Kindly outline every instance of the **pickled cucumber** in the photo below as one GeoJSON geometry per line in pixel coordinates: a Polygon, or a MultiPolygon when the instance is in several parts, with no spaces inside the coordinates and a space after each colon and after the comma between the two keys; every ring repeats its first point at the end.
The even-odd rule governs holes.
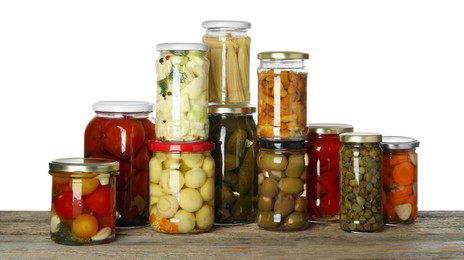
{"type": "Polygon", "coordinates": [[[226,153],[234,154],[237,157],[241,160],[245,154],[245,145],[247,138],[247,132],[243,129],[240,128],[233,132],[233,133],[228,140],[225,149],[226,147],[226,153]]]}
{"type": "Polygon", "coordinates": [[[241,195],[248,194],[250,191],[252,187],[253,181],[255,178],[255,176],[253,176],[255,172],[254,167],[255,169],[254,151],[251,147],[247,152],[244,159],[242,165],[241,163],[240,171],[238,177],[238,182],[236,187],[236,191],[241,195]]]}

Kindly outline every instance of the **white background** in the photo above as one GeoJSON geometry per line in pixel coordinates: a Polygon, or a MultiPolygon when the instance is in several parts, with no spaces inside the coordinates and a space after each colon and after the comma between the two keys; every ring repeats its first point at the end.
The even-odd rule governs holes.
{"type": "Polygon", "coordinates": [[[356,131],[380,132],[384,135],[404,135],[419,139],[419,210],[464,210],[464,176],[463,117],[464,105],[462,92],[464,84],[464,5],[457,1],[410,1],[406,0],[374,1],[242,1],[180,1],[19,1],[0,1],[0,210],[48,210],[50,206],[51,178],[48,174],[48,163],[53,159],[83,155],[83,135],[85,127],[94,114],[91,104],[103,100],[134,100],[155,101],[156,87],[155,61],[158,55],[154,46],[162,42],[200,42],[204,33],[201,23],[206,20],[221,19],[245,20],[252,22],[251,73],[250,79],[253,104],[257,102],[256,54],[261,51],[280,50],[304,51],[309,53],[308,108],[308,122],[336,122],[353,124],[356,131]]]}

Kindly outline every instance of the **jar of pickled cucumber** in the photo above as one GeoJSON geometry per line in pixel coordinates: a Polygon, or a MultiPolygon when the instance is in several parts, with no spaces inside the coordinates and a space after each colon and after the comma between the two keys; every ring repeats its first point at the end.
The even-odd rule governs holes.
{"type": "Polygon", "coordinates": [[[209,105],[209,111],[210,129],[209,140],[215,143],[216,149],[211,153],[216,163],[215,192],[215,224],[220,225],[231,225],[236,224],[251,223],[255,221],[257,203],[257,169],[256,160],[257,150],[256,125],[252,114],[256,112],[256,107],[248,106],[224,105],[209,105]]]}
{"type": "Polygon", "coordinates": [[[155,128],[153,114],[154,106],[152,102],[134,101],[102,101],[94,104],[93,108],[95,112],[95,116],[90,120],[86,127],[84,135],[84,157],[108,158],[119,162],[120,166],[120,173],[116,178],[117,185],[116,188],[116,226],[119,228],[131,228],[148,226],[148,202],[149,198],[148,183],[148,162],[151,157],[151,152],[148,148],[148,143],[155,140],[155,128]]]}
{"type": "Polygon", "coordinates": [[[278,231],[295,231],[307,229],[308,225],[306,191],[306,169],[308,160],[306,152],[306,141],[272,140],[264,140],[260,139],[258,143],[259,149],[257,160],[259,170],[258,181],[258,211],[256,219],[257,225],[262,229],[278,231]]]}
{"type": "Polygon", "coordinates": [[[251,39],[248,34],[248,31],[251,27],[251,23],[244,21],[213,20],[203,22],[202,25],[206,30],[203,41],[209,48],[207,56],[210,62],[209,87],[209,102],[219,104],[248,104],[250,100],[249,82],[250,50],[251,39]]]}
{"type": "Polygon", "coordinates": [[[346,124],[316,123],[318,124],[310,124],[308,138],[308,156],[309,160],[306,183],[308,188],[307,196],[308,198],[308,215],[311,222],[320,222],[335,221],[339,219],[339,197],[340,193],[339,177],[340,173],[339,168],[339,152],[342,145],[339,138],[339,134],[347,132],[353,132],[353,126],[346,124]]]}
{"type": "Polygon", "coordinates": [[[308,73],[304,62],[310,57],[307,53],[297,52],[262,52],[257,55],[260,62],[258,70],[258,118],[257,131],[259,138],[273,138],[303,140],[307,139],[307,79],[308,73]]]}
{"type": "Polygon", "coordinates": [[[384,223],[388,225],[405,224],[413,223],[417,219],[418,208],[417,204],[418,192],[417,178],[418,172],[418,156],[416,150],[420,142],[413,138],[398,136],[383,136],[381,144],[383,152],[383,183],[384,199],[383,203],[384,215],[384,223]]]}
{"type": "Polygon", "coordinates": [[[160,53],[157,63],[157,72],[156,137],[158,141],[206,141],[208,132],[208,80],[209,62],[206,57],[207,45],[196,43],[163,43],[157,45],[157,49],[160,53]]]}
{"type": "Polygon", "coordinates": [[[71,245],[96,244],[108,243],[114,240],[115,236],[115,187],[116,183],[115,179],[119,169],[119,163],[113,160],[98,158],[65,158],[61,159],[57,159],[49,163],[49,173],[52,177],[52,202],[50,216],[50,231],[51,239],[57,243],[71,245]]]}
{"type": "Polygon", "coordinates": [[[214,223],[214,190],[215,162],[211,156],[211,152],[214,148],[214,143],[210,142],[152,142],[149,147],[153,152],[153,156],[150,160],[149,164],[150,170],[150,212],[149,221],[153,229],[158,232],[165,233],[200,233],[209,231],[212,227],[214,223]]]}
{"type": "Polygon", "coordinates": [[[357,232],[372,232],[381,231],[383,227],[382,184],[382,150],[380,146],[382,135],[375,133],[368,133],[354,132],[340,134],[340,140],[343,145],[340,151],[340,228],[346,231],[357,232]]]}

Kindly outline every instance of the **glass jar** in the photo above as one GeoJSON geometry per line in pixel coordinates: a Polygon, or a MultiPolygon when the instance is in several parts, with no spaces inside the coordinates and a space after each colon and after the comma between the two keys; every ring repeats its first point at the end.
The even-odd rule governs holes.
{"type": "Polygon", "coordinates": [[[215,224],[221,225],[251,223],[255,221],[257,202],[256,204],[257,192],[257,169],[256,160],[257,150],[256,125],[252,115],[257,111],[255,107],[247,106],[220,105],[209,107],[209,113],[210,127],[209,140],[215,143],[216,149],[211,153],[216,163],[215,190],[215,224]]]}
{"type": "Polygon", "coordinates": [[[155,231],[163,233],[198,233],[210,231],[214,223],[214,178],[215,162],[211,156],[211,152],[214,148],[214,143],[210,142],[152,142],[149,147],[153,152],[153,156],[150,160],[150,213],[149,222],[155,231]]]}
{"type": "Polygon", "coordinates": [[[346,231],[357,232],[372,232],[381,231],[383,227],[382,204],[382,150],[380,146],[382,135],[375,133],[365,133],[356,132],[352,133],[344,133],[340,135],[340,140],[343,145],[340,151],[340,228],[346,231]]]}
{"type": "Polygon", "coordinates": [[[419,142],[415,138],[396,136],[384,136],[381,145],[383,152],[383,180],[384,202],[383,206],[384,212],[384,221],[386,225],[404,224],[408,224],[412,223],[416,220],[418,211],[417,201],[418,195],[417,177],[418,173],[418,156],[415,149],[419,146],[419,142]]]}
{"type": "Polygon", "coordinates": [[[258,181],[258,211],[256,219],[257,225],[262,229],[278,231],[294,231],[307,229],[308,225],[306,191],[306,168],[308,160],[306,152],[306,141],[270,140],[264,140],[260,139],[258,143],[259,149],[257,160],[259,170],[258,181]]]}
{"type": "Polygon", "coordinates": [[[339,134],[347,132],[353,132],[353,126],[346,124],[331,124],[321,123],[319,124],[312,124],[309,126],[308,143],[308,156],[309,160],[306,183],[308,188],[307,196],[308,198],[308,214],[310,221],[319,222],[335,221],[339,219],[339,198],[340,192],[339,177],[340,173],[339,162],[339,152],[342,145],[339,138],[339,134]]]}
{"type": "Polygon", "coordinates": [[[49,173],[52,177],[52,202],[50,216],[50,231],[51,239],[57,243],[70,245],[97,244],[107,243],[113,241],[115,237],[115,178],[118,173],[119,167],[118,162],[109,159],[93,158],[64,158],[62,159],[57,159],[49,163],[49,173]]]}
{"type": "Polygon", "coordinates": [[[148,142],[155,139],[155,129],[153,115],[154,106],[151,102],[131,101],[102,101],[94,104],[95,116],[88,124],[85,130],[84,139],[84,157],[108,158],[120,162],[120,173],[116,179],[117,183],[116,200],[117,209],[116,218],[116,227],[121,228],[141,227],[148,225],[148,201],[149,197],[148,186],[148,162],[151,157],[151,152],[148,148],[148,142]]]}
{"type": "Polygon", "coordinates": [[[258,121],[257,130],[259,138],[274,138],[304,140],[307,138],[307,79],[308,73],[305,67],[305,62],[309,57],[308,53],[294,52],[260,52],[257,58],[261,60],[258,70],[258,121]]]}
{"type": "Polygon", "coordinates": [[[250,100],[249,84],[250,48],[251,39],[248,35],[248,31],[251,27],[251,23],[243,21],[229,21],[214,20],[202,22],[202,26],[207,30],[202,41],[209,46],[208,54],[208,58],[210,62],[209,87],[209,102],[219,104],[248,104],[250,100]]]}
{"type": "Polygon", "coordinates": [[[157,92],[156,115],[156,136],[158,141],[203,141],[207,140],[208,128],[208,78],[209,62],[206,58],[207,45],[196,43],[164,43],[157,45],[157,49],[160,53],[157,63],[157,92]]]}

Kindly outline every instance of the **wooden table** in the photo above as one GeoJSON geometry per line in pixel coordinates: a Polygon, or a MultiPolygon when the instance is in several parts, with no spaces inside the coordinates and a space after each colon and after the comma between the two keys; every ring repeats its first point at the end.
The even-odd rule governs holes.
{"type": "Polygon", "coordinates": [[[150,258],[163,259],[257,259],[270,258],[274,259],[367,258],[464,258],[464,211],[444,211],[420,212],[416,223],[408,226],[387,227],[380,233],[350,233],[342,231],[337,224],[312,224],[308,230],[290,233],[272,232],[259,229],[255,224],[227,227],[217,227],[208,233],[192,235],[172,235],[157,233],[149,227],[127,230],[118,230],[116,240],[108,244],[89,246],[68,246],[56,244],[49,238],[49,212],[24,211],[18,212],[0,211],[0,259],[39,258],[54,259],[58,258],[105,259],[111,258],[124,259],[146,259],[150,258]]]}

